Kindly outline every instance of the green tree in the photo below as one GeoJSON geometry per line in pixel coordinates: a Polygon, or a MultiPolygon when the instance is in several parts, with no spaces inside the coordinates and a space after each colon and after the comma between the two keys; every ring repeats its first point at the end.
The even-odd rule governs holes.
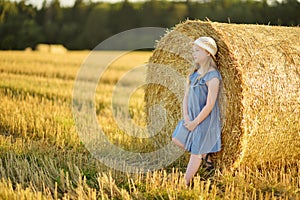
{"type": "Polygon", "coordinates": [[[35,16],[38,10],[31,5],[27,5],[25,0],[18,3],[6,1],[1,1],[0,4],[1,15],[0,30],[0,36],[2,39],[0,45],[1,49],[23,49],[27,47],[32,47],[42,39],[41,29],[35,21],[35,16]]]}
{"type": "Polygon", "coordinates": [[[67,48],[72,49],[84,49],[88,48],[88,43],[89,42],[85,41],[84,34],[84,28],[86,23],[87,17],[93,5],[89,5],[84,2],[84,0],[76,0],[73,7],[71,8],[70,13],[71,19],[69,19],[67,23],[65,25],[64,30],[67,30],[70,34],[70,31],[66,28],[71,28],[73,35],[68,38],[66,44],[67,48]]]}
{"type": "Polygon", "coordinates": [[[36,45],[44,40],[41,27],[39,27],[33,19],[28,19],[24,20],[20,28],[20,30],[17,34],[18,42],[17,40],[17,45],[18,49],[24,49],[27,47],[29,47],[34,48],[36,45]]]}
{"type": "Polygon", "coordinates": [[[189,15],[188,10],[187,4],[179,2],[180,3],[172,3],[168,9],[168,15],[165,16],[168,18],[166,18],[168,26],[168,27],[173,26],[181,21],[185,20],[189,15]]]}
{"type": "Polygon", "coordinates": [[[140,23],[138,16],[138,11],[132,6],[134,5],[126,0],[120,3],[117,3],[113,5],[111,10],[109,20],[110,18],[110,29],[111,29],[113,34],[114,34],[130,29],[139,27],[140,23]]]}
{"type": "Polygon", "coordinates": [[[143,2],[129,2],[126,0],[116,3],[95,3],[85,0],[76,0],[74,6],[66,8],[60,6],[59,0],[53,0],[49,3],[44,0],[41,10],[29,4],[27,0],[22,0],[19,2],[12,2],[8,0],[0,0],[0,49],[23,49],[28,46],[33,47],[39,42],[50,43],[62,43],[69,49],[92,49],[99,43],[110,36],[132,28],[148,26],[171,27],[187,18],[192,19],[199,19],[203,20],[208,17],[211,21],[238,23],[252,23],[282,25],[286,26],[291,25],[295,26],[300,24],[300,2],[297,0],[288,0],[276,1],[264,0],[260,1],[252,0],[209,0],[177,2],[176,1],[150,0],[143,2]]]}
{"type": "Polygon", "coordinates": [[[86,46],[90,49],[92,49],[102,41],[109,37],[111,33],[109,25],[110,19],[109,20],[110,5],[107,3],[101,3],[99,4],[94,6],[88,16],[86,22],[83,34],[86,42],[85,46],[86,46]]]}
{"type": "Polygon", "coordinates": [[[166,14],[169,3],[164,1],[151,0],[143,3],[139,11],[139,17],[143,26],[163,27],[167,27],[167,20],[164,20],[168,17],[166,14]]]}
{"type": "Polygon", "coordinates": [[[61,9],[59,0],[52,0],[52,1],[49,6],[49,7],[46,8],[46,11],[44,16],[44,20],[43,29],[44,33],[47,43],[59,43],[61,42],[59,39],[60,32],[63,21],[63,10],[61,9]]]}

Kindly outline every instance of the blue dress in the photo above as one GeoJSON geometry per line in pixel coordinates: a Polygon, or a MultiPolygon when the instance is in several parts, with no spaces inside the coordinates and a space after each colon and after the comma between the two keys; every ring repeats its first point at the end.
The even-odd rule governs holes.
{"type": "MultiPolygon", "coordinates": [[[[218,97],[211,112],[193,131],[189,131],[183,126],[184,120],[180,120],[176,128],[173,133],[172,137],[180,141],[184,146],[186,150],[196,155],[203,154],[211,153],[220,151],[221,147],[221,125],[219,103],[218,102],[218,97]]],[[[200,76],[196,71],[190,75],[190,82],[188,98],[188,111],[189,117],[191,121],[195,119],[201,111],[206,104],[208,92],[208,88],[206,82],[213,78],[217,78],[221,81],[222,80],[221,76],[219,72],[215,70],[208,72],[199,80],[196,79],[200,76]]]]}

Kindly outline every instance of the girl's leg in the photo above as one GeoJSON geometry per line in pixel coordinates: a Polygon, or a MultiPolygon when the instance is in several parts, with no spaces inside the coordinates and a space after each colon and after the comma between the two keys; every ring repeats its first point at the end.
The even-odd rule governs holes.
{"type": "Polygon", "coordinates": [[[189,185],[191,180],[194,176],[198,170],[200,166],[202,159],[201,160],[201,155],[199,155],[191,154],[189,162],[187,168],[185,176],[186,183],[187,187],[189,185]]]}
{"type": "Polygon", "coordinates": [[[172,138],[173,143],[181,148],[181,149],[185,150],[184,146],[181,142],[174,138],[172,138]]]}

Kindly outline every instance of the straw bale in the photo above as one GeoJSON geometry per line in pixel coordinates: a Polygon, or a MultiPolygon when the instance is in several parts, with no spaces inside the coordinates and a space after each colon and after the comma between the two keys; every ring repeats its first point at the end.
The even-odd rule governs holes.
{"type": "Polygon", "coordinates": [[[168,143],[178,120],[182,118],[182,101],[184,90],[184,79],[179,79],[168,73],[170,68],[174,69],[183,76],[187,77],[192,60],[191,54],[192,42],[200,36],[211,36],[216,40],[219,48],[217,55],[218,66],[223,79],[220,92],[220,97],[222,125],[222,151],[214,155],[216,159],[227,165],[234,166],[241,164],[252,165],[292,158],[300,158],[300,124],[299,120],[300,98],[300,55],[300,42],[299,38],[300,32],[300,27],[283,27],[259,25],[241,25],[187,20],[183,23],[177,25],[166,33],[158,42],[152,56],[149,60],[147,76],[148,85],[145,90],[145,96],[146,106],[148,110],[157,103],[163,106],[166,112],[166,120],[160,115],[148,115],[148,121],[149,125],[152,121],[162,121],[166,122],[158,137],[161,143],[168,143]],[[176,95],[173,90],[168,87],[174,84],[181,95],[176,95]],[[166,82],[165,86],[155,83],[162,80],[166,82]]]}
{"type": "Polygon", "coordinates": [[[47,44],[39,44],[36,46],[36,50],[40,52],[49,52],[49,45],[47,44]]]}
{"type": "Polygon", "coordinates": [[[63,54],[67,52],[67,49],[62,45],[50,45],[50,53],[63,54]]]}
{"type": "Polygon", "coordinates": [[[46,44],[39,44],[36,46],[36,50],[40,52],[52,53],[57,54],[63,54],[67,52],[67,50],[63,45],[55,44],[50,44],[52,45],[46,44]]]}
{"type": "Polygon", "coordinates": [[[30,47],[28,47],[23,50],[26,52],[32,52],[32,48],[30,47]]]}

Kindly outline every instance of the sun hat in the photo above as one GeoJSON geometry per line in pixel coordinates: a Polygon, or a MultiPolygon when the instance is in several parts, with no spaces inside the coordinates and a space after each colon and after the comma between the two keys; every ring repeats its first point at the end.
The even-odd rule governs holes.
{"type": "Polygon", "coordinates": [[[206,50],[211,54],[214,59],[215,57],[215,56],[218,50],[216,43],[214,39],[210,37],[200,37],[194,41],[194,44],[198,45],[200,47],[206,50]]]}

